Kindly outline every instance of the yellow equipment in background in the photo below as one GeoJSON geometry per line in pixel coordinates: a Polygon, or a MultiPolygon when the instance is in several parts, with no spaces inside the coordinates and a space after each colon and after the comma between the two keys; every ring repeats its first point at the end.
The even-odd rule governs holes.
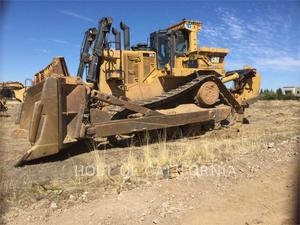
{"type": "Polygon", "coordinates": [[[5,99],[10,100],[16,100],[20,102],[22,102],[24,101],[25,89],[24,85],[22,83],[14,81],[9,81],[7,82],[0,82],[0,96],[5,99]]]}

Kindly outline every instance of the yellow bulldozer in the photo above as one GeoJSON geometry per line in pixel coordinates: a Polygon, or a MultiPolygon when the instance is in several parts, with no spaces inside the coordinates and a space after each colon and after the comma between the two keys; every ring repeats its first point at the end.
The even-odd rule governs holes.
{"type": "Polygon", "coordinates": [[[24,85],[22,83],[15,81],[10,81],[6,82],[0,82],[0,96],[5,99],[10,100],[16,100],[20,102],[22,102],[24,101],[25,89],[26,89],[24,85]]]}
{"type": "Polygon", "coordinates": [[[130,28],[123,22],[119,23],[123,34],[121,42],[121,32],[116,28],[112,26],[112,17],[103,17],[99,22],[97,28],[90,28],[85,33],[80,53],[80,61],[77,76],[70,76],[63,57],[55,57],[53,62],[34,76],[33,85],[26,91],[26,95],[19,118],[20,128],[28,131],[29,140],[32,146],[15,165],[21,166],[27,161],[55,154],[76,141],[87,139],[106,138],[113,144],[117,144],[122,135],[132,135],[142,132],[175,127],[179,128],[197,123],[205,123],[209,121],[217,123],[234,117],[236,121],[242,122],[245,109],[258,97],[260,86],[260,76],[254,68],[246,67],[242,69],[231,71],[224,71],[225,56],[230,52],[224,48],[218,48],[198,47],[198,33],[201,29],[202,24],[198,21],[184,20],[166,29],[156,31],[150,34],[150,43],[140,43],[134,46],[130,45],[130,28]],[[180,106],[191,105],[196,106],[191,110],[184,110],[179,113],[167,113],[168,109],[175,109],[180,106]],[[231,88],[225,87],[227,82],[233,83],[231,88]]]}
{"type": "Polygon", "coordinates": [[[7,110],[6,100],[9,100],[22,102],[24,101],[25,89],[26,89],[24,85],[22,83],[15,81],[10,81],[6,82],[0,82],[0,112],[8,111],[7,110]]]}

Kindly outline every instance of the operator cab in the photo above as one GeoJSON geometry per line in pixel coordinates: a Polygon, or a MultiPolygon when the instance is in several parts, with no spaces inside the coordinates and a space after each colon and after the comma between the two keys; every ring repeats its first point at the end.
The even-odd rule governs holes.
{"type": "Polygon", "coordinates": [[[160,30],[156,32],[150,33],[150,49],[157,52],[157,64],[159,69],[164,68],[166,64],[170,64],[172,67],[172,61],[177,57],[186,56],[190,52],[197,50],[197,34],[201,28],[201,23],[196,21],[186,20],[184,19],[179,23],[172,26],[164,30],[160,30]]]}
{"type": "Polygon", "coordinates": [[[174,48],[174,52],[175,56],[181,56],[187,53],[189,49],[189,37],[188,32],[184,30],[180,30],[172,32],[170,32],[166,30],[159,30],[161,31],[151,33],[150,38],[150,49],[156,51],[157,53],[158,68],[160,69],[164,68],[166,64],[170,63],[171,54],[171,48],[174,48]],[[172,43],[172,39],[173,39],[175,43],[173,45],[172,43]]]}

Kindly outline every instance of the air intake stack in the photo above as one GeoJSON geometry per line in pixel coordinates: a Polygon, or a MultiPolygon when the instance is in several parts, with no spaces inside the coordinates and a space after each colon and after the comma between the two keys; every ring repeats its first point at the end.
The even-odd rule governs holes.
{"type": "Polygon", "coordinates": [[[113,27],[112,30],[112,32],[115,37],[115,49],[117,50],[121,50],[121,40],[120,33],[117,29],[113,27]]]}
{"type": "Polygon", "coordinates": [[[120,28],[123,30],[124,36],[124,50],[130,50],[130,37],[129,28],[125,23],[121,22],[120,24],[120,28]]]}

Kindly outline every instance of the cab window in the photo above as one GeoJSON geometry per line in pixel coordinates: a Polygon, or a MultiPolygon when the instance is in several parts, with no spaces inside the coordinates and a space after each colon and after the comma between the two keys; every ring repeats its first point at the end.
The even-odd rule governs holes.
{"type": "Polygon", "coordinates": [[[165,35],[159,35],[158,38],[158,58],[159,68],[163,68],[168,62],[169,64],[169,60],[170,54],[169,54],[168,37],[165,35]]]}
{"type": "Polygon", "coordinates": [[[181,53],[186,53],[188,50],[189,44],[189,40],[188,33],[185,31],[177,31],[176,34],[176,53],[183,54],[181,53]]]}

